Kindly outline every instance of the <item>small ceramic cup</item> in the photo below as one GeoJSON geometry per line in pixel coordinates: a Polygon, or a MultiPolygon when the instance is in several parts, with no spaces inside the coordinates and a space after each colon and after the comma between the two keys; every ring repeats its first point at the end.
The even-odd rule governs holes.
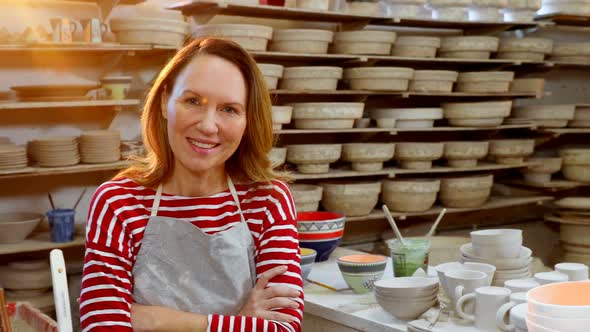
{"type": "Polygon", "coordinates": [[[305,282],[311,271],[314,262],[317,255],[317,253],[315,250],[306,248],[300,248],[301,256],[300,264],[301,268],[301,272],[303,281],[305,282]]]}
{"type": "Polygon", "coordinates": [[[491,331],[496,330],[496,314],[502,306],[506,304],[510,298],[511,292],[508,288],[490,286],[488,287],[481,287],[476,289],[475,292],[463,296],[457,301],[456,308],[457,314],[462,318],[474,323],[475,327],[484,331],[491,331]],[[475,302],[475,307],[474,314],[466,313],[465,306],[467,302],[475,302]]]}
{"type": "Polygon", "coordinates": [[[358,255],[349,255],[338,258],[337,264],[346,283],[352,288],[355,293],[360,294],[366,293],[372,291],[374,282],[382,278],[387,262],[387,257],[379,255],[360,254],[358,255]]]}
{"type": "Polygon", "coordinates": [[[472,293],[479,287],[490,286],[486,283],[488,278],[486,274],[482,272],[469,270],[453,270],[445,273],[446,278],[452,301],[452,308],[455,308],[457,302],[460,297],[467,294],[472,293]]]}
{"type": "Polygon", "coordinates": [[[568,275],[556,271],[553,271],[549,272],[541,272],[534,274],[535,282],[536,280],[539,284],[544,285],[553,283],[564,282],[568,281],[568,275]]]}
{"type": "Polygon", "coordinates": [[[520,292],[518,293],[512,293],[510,296],[510,301],[502,305],[498,310],[496,314],[496,321],[497,327],[501,330],[510,332],[515,330],[513,325],[506,323],[510,316],[510,311],[516,306],[523,303],[527,303],[526,296],[526,292],[520,292]]]}
{"type": "Polygon", "coordinates": [[[513,293],[526,292],[541,285],[538,282],[531,278],[527,278],[529,279],[516,279],[508,280],[504,282],[504,287],[510,289],[513,293]]]}
{"type": "Polygon", "coordinates": [[[583,281],[589,279],[589,269],[587,265],[579,263],[560,263],[555,265],[555,271],[568,275],[569,281],[583,281]]]}

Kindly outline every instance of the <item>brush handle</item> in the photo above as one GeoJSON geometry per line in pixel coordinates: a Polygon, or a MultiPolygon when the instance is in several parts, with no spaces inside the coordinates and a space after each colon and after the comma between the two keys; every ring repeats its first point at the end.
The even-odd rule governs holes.
{"type": "Polygon", "coordinates": [[[65,263],[62,250],[55,249],[50,252],[50,259],[54,300],[54,301],[59,332],[72,332],[73,330],[69,296],[65,263]]]}

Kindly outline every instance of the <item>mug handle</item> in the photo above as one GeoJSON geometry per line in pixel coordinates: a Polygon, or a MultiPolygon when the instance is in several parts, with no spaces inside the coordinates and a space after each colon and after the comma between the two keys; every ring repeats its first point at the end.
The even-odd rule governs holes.
{"type": "Polygon", "coordinates": [[[71,32],[72,34],[76,32],[78,27],[75,21],[72,20],[70,23],[71,29],[72,29],[71,32]]]}
{"type": "Polygon", "coordinates": [[[475,322],[475,316],[473,315],[468,314],[464,312],[463,307],[465,303],[471,300],[475,300],[475,293],[470,293],[463,296],[457,301],[456,308],[455,308],[458,315],[462,318],[467,320],[471,322],[475,322]]]}
{"type": "Polygon", "coordinates": [[[463,296],[464,288],[464,286],[460,285],[459,285],[455,288],[454,293],[454,298],[458,300],[460,298],[463,296]]]}
{"type": "Polygon", "coordinates": [[[106,23],[102,22],[100,22],[100,25],[101,33],[105,33],[108,32],[109,28],[108,30],[108,25],[106,23]]]}
{"type": "Polygon", "coordinates": [[[506,316],[513,307],[517,305],[517,303],[511,301],[502,305],[498,310],[496,316],[496,322],[497,326],[500,330],[508,332],[512,332],[516,330],[515,329],[514,325],[505,323],[505,318],[506,316]]]}

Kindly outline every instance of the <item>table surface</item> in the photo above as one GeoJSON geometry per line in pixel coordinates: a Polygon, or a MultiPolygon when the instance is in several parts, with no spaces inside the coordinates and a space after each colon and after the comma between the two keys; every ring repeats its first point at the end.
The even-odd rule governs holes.
{"type": "MultiPolygon", "coordinates": [[[[356,294],[346,288],[345,283],[338,269],[336,261],[338,257],[359,252],[343,248],[337,248],[328,261],[314,264],[309,279],[315,281],[321,281],[337,290],[332,289],[308,282],[305,286],[305,313],[311,315],[340,324],[359,331],[376,332],[406,332],[407,321],[398,320],[383,310],[376,301],[373,293],[363,294],[356,294]],[[324,275],[330,274],[332,280],[326,281],[324,275]]],[[[438,322],[431,332],[477,332],[482,331],[471,325],[467,325],[456,319],[451,319],[446,322],[438,322]]],[[[390,259],[383,278],[393,278],[390,259]]]]}

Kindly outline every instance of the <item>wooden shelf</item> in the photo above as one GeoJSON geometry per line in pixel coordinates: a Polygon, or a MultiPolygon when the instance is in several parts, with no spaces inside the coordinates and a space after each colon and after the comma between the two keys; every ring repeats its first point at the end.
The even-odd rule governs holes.
{"type": "Polygon", "coordinates": [[[22,253],[43,251],[55,249],[61,249],[71,247],[79,247],[85,245],[85,239],[84,235],[75,235],[74,241],[63,243],[55,243],[50,241],[50,233],[42,233],[34,234],[30,237],[22,242],[11,244],[0,244],[0,255],[4,255],[22,253]]]}
{"type": "Polygon", "coordinates": [[[513,169],[526,167],[528,164],[526,163],[518,165],[506,165],[490,163],[481,163],[477,166],[468,168],[456,168],[439,166],[435,166],[429,169],[424,169],[420,170],[416,169],[404,169],[393,167],[387,167],[379,171],[371,172],[360,172],[349,169],[330,169],[329,173],[311,174],[294,173],[292,177],[296,180],[327,179],[334,178],[357,177],[382,176],[385,175],[389,177],[393,177],[397,175],[414,174],[425,174],[448,173],[460,173],[484,171],[488,171],[508,169],[513,169]]]}
{"type": "Polygon", "coordinates": [[[484,22],[462,21],[448,21],[428,19],[419,19],[401,18],[397,17],[385,22],[380,22],[381,25],[415,27],[441,29],[451,29],[470,30],[493,31],[509,30],[534,28],[540,25],[546,25],[546,22],[484,22]]]}
{"type": "MultiPolygon", "coordinates": [[[[491,197],[487,203],[480,207],[476,208],[447,208],[447,213],[473,212],[475,211],[486,210],[533,204],[542,204],[543,202],[553,200],[553,197],[549,196],[523,197],[507,197],[498,196],[494,197],[491,197]]],[[[442,210],[442,206],[436,206],[424,212],[417,212],[407,213],[390,211],[393,217],[398,217],[401,221],[407,217],[436,215],[442,210]]],[[[376,220],[385,218],[384,213],[380,210],[374,210],[372,213],[366,216],[356,217],[347,217],[345,222],[352,222],[376,220]]]]}
{"type": "Polygon", "coordinates": [[[538,98],[537,94],[533,93],[514,92],[498,93],[478,93],[456,92],[444,93],[446,92],[406,92],[384,91],[351,90],[286,90],[279,89],[275,90],[269,90],[270,94],[278,96],[285,95],[318,96],[374,96],[395,96],[403,98],[419,97],[470,98],[538,98]]]}
{"type": "Polygon", "coordinates": [[[576,188],[582,186],[588,186],[589,184],[560,179],[553,179],[549,182],[537,183],[532,183],[526,182],[522,179],[517,179],[513,180],[501,181],[504,183],[521,187],[539,189],[541,189],[553,192],[564,190],[568,190],[576,188]]]}
{"type": "Polygon", "coordinates": [[[462,131],[489,131],[498,130],[521,129],[532,129],[536,128],[536,124],[530,123],[524,123],[522,124],[511,124],[503,125],[492,127],[454,127],[450,126],[446,127],[419,128],[395,128],[392,130],[398,133],[407,132],[439,132],[462,131]]]}
{"type": "Polygon", "coordinates": [[[590,128],[544,128],[539,130],[539,131],[554,134],[558,136],[564,134],[590,134],[590,128]]]}
{"type": "Polygon", "coordinates": [[[127,100],[99,100],[77,101],[58,101],[36,102],[0,102],[0,110],[36,109],[73,108],[119,108],[129,106],[136,106],[140,105],[140,101],[136,99],[129,99],[127,100]]]}
{"type": "Polygon", "coordinates": [[[117,161],[119,162],[100,164],[80,164],[72,166],[60,167],[27,167],[22,169],[10,170],[0,170],[0,180],[17,178],[41,176],[55,175],[83,173],[102,171],[113,171],[123,169],[131,165],[131,162],[127,161],[117,161]]]}
{"type": "Polygon", "coordinates": [[[351,129],[283,129],[274,131],[275,134],[311,134],[334,133],[377,133],[386,132],[395,133],[395,128],[353,128],[351,129]]]}
{"type": "Polygon", "coordinates": [[[434,132],[469,131],[490,131],[516,129],[532,129],[536,127],[536,125],[531,123],[526,124],[508,125],[504,125],[492,127],[442,127],[420,128],[363,128],[341,129],[285,129],[277,130],[273,133],[287,135],[298,134],[310,134],[347,133],[376,133],[387,132],[393,135],[400,133],[411,132],[434,132]]]}
{"type": "Polygon", "coordinates": [[[584,63],[566,62],[562,62],[550,61],[552,60],[548,61],[551,63],[553,67],[557,67],[574,68],[579,68],[583,69],[590,68],[590,63],[584,63]]]}
{"type": "Polygon", "coordinates": [[[94,43],[75,42],[71,43],[54,44],[52,43],[32,44],[0,44],[0,52],[7,53],[28,53],[51,52],[65,52],[72,53],[97,54],[123,52],[132,55],[138,53],[174,51],[178,48],[172,46],[162,45],[119,44],[117,43],[94,43]]]}
{"type": "Polygon", "coordinates": [[[590,16],[578,15],[574,13],[566,13],[561,12],[557,13],[539,15],[534,18],[538,21],[547,21],[555,23],[555,24],[573,26],[590,26],[590,16]]]}
{"type": "Polygon", "coordinates": [[[337,54],[320,54],[298,53],[274,52],[252,51],[248,51],[259,63],[259,60],[274,61],[333,61],[362,61],[362,56],[357,55],[337,54]]]}

